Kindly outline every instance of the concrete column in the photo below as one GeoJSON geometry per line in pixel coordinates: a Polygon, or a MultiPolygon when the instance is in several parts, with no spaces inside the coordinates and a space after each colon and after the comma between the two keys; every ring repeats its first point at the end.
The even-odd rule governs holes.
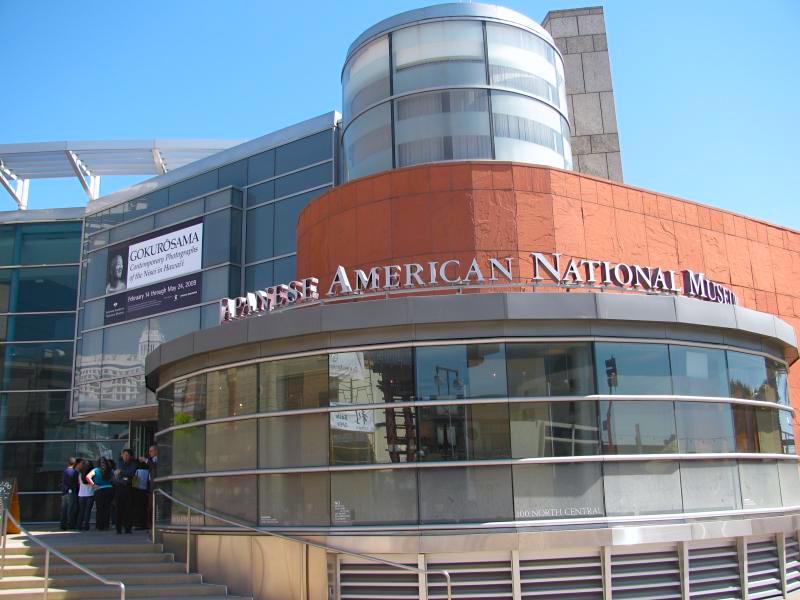
{"type": "Polygon", "coordinates": [[[541,25],[552,35],[557,46],[564,56],[567,99],[572,131],[571,139],[574,167],[576,171],[621,182],[623,178],[608,47],[602,7],[593,7],[549,12],[541,25]]]}

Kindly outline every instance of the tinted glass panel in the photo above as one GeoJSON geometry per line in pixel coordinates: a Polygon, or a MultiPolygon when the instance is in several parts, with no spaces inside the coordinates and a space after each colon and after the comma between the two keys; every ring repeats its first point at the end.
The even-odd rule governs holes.
{"type": "Polygon", "coordinates": [[[387,102],[371,109],[361,115],[346,128],[343,137],[343,143],[345,154],[347,178],[351,180],[356,178],[391,169],[392,163],[391,102],[387,102]]]}
{"type": "Polygon", "coordinates": [[[211,424],[205,426],[206,434],[206,471],[221,471],[256,468],[257,462],[257,420],[252,419],[211,424]]]}
{"type": "MultiPolygon", "coordinates": [[[[154,224],[154,217],[150,217],[138,219],[129,223],[116,227],[109,232],[109,238],[110,242],[114,242],[134,237],[153,230],[154,224]]],[[[167,213],[172,212],[167,210],[167,213]]]]}
{"type": "Polygon", "coordinates": [[[371,42],[362,48],[351,57],[345,66],[342,77],[344,122],[349,122],[353,116],[368,106],[390,95],[389,66],[389,47],[388,36],[384,36],[371,42]]]}
{"type": "Polygon", "coordinates": [[[259,525],[265,526],[276,525],[322,525],[326,526],[330,524],[330,479],[328,473],[301,473],[299,474],[272,474],[259,476],[259,525]]]}
{"type": "Polygon", "coordinates": [[[791,413],[787,411],[780,411],[779,416],[783,454],[796,454],[796,449],[793,418],[791,413]]]}
{"type": "Polygon", "coordinates": [[[524,520],[593,517],[605,515],[601,467],[601,463],[585,463],[583,464],[558,464],[524,465],[513,466],[514,503],[516,519],[524,520]]]}
{"type": "Polygon", "coordinates": [[[742,505],[744,509],[772,508],[781,506],[780,486],[776,462],[739,461],[739,474],[741,483],[742,505]]]}
{"type": "Polygon", "coordinates": [[[104,300],[100,299],[83,304],[83,309],[84,315],[83,320],[82,329],[91,329],[103,326],[104,322],[104,315],[105,305],[104,300]]]}
{"type": "Polygon", "coordinates": [[[103,377],[117,377],[125,375],[144,374],[144,358],[149,350],[148,337],[149,327],[147,319],[122,325],[106,328],[104,332],[103,361],[103,377]]]}
{"type": "Polygon", "coordinates": [[[275,181],[275,194],[278,198],[290,195],[308,189],[331,183],[333,174],[333,167],[331,162],[327,162],[280,178],[275,181]]]}
{"type": "Polygon", "coordinates": [[[682,461],[680,465],[684,512],[696,512],[741,509],[741,502],[739,481],[737,465],[735,461],[682,461]]]}
{"type": "Polygon", "coordinates": [[[9,390],[30,390],[67,389],[71,386],[72,374],[73,342],[41,342],[25,344],[8,344],[0,348],[3,353],[3,363],[2,367],[3,379],[0,389],[9,390]]]}
{"type": "Polygon", "coordinates": [[[198,216],[203,214],[204,210],[204,201],[201,197],[193,201],[188,202],[156,214],[155,217],[155,227],[161,227],[171,225],[178,222],[198,216]]]}
{"type": "Polygon", "coordinates": [[[210,372],[207,375],[207,397],[206,418],[210,419],[231,416],[236,416],[254,413],[257,409],[257,380],[258,366],[251,365],[210,372]]]}
{"type": "Polygon", "coordinates": [[[313,408],[327,405],[328,395],[328,355],[313,356],[267,362],[260,364],[259,385],[260,411],[271,411],[313,408]]]}
{"type": "Polygon", "coordinates": [[[186,424],[205,419],[206,387],[206,375],[204,374],[177,381],[174,385],[174,424],[179,425],[186,424]]]}
{"type": "Polygon", "coordinates": [[[100,409],[105,410],[144,405],[148,400],[148,393],[146,390],[144,379],[140,377],[125,377],[101,382],[101,394],[100,409]]]}
{"type": "Polygon", "coordinates": [[[247,217],[246,262],[250,262],[263,259],[269,258],[274,255],[274,224],[275,204],[271,204],[247,211],[247,217]]]}
{"type": "Polygon", "coordinates": [[[323,466],[328,464],[328,414],[319,414],[297,415],[259,419],[259,468],[299,467],[308,466],[323,466]]]}
{"type": "Polygon", "coordinates": [[[330,423],[331,464],[359,464],[413,462],[416,458],[416,416],[413,408],[389,408],[374,410],[365,409],[330,412],[330,423]]]}
{"type": "MultiPolygon", "coordinates": [[[[257,476],[253,475],[243,476],[212,477],[206,479],[205,489],[206,495],[206,510],[219,515],[250,524],[256,523],[258,508],[257,499],[258,489],[257,476]]],[[[206,518],[207,524],[215,524],[215,520],[206,518]]]]}
{"type": "Polygon", "coordinates": [[[293,255],[274,261],[274,278],[276,282],[288,282],[296,278],[296,256],[293,255]]]}
{"type": "Polygon", "coordinates": [[[180,474],[201,472],[205,470],[205,429],[202,427],[194,427],[190,428],[178,430],[172,432],[173,449],[172,464],[172,474],[180,474]]]}
{"type": "Polygon", "coordinates": [[[767,377],[764,393],[764,399],[768,401],[777,402],[787,405],[789,404],[788,385],[788,379],[786,367],[782,364],[770,359],[766,359],[767,377]]]}
{"type": "Polygon", "coordinates": [[[3,436],[3,441],[57,439],[62,438],[76,438],[78,426],[75,422],[69,420],[69,392],[52,392],[50,393],[17,393],[0,395],[0,419],[4,425],[3,436]]]}
{"type": "Polygon", "coordinates": [[[488,466],[486,467],[467,467],[420,469],[419,474],[420,498],[420,520],[424,523],[459,523],[513,520],[512,478],[510,466],[488,466]]]}
{"type": "Polygon", "coordinates": [[[70,310],[75,310],[77,303],[78,267],[59,267],[27,268],[19,269],[18,274],[19,278],[16,309],[12,306],[11,310],[18,310],[28,312],[70,310]]]}
{"type": "Polygon", "coordinates": [[[199,329],[199,310],[196,308],[176,312],[160,316],[149,320],[149,330],[150,348],[153,349],[159,344],[170,341],[199,329]]]}
{"type": "Polygon", "coordinates": [[[512,456],[516,458],[595,455],[599,453],[599,437],[597,404],[594,400],[580,402],[560,402],[510,403],[512,456]]]}
{"type": "Polygon", "coordinates": [[[226,262],[239,262],[240,258],[241,226],[241,215],[239,210],[225,210],[204,216],[204,229],[207,233],[203,240],[203,268],[226,262]],[[237,234],[232,238],[232,231],[237,234]]]}
{"type": "Polygon", "coordinates": [[[419,448],[420,460],[427,461],[468,460],[502,458],[511,457],[508,404],[476,404],[464,406],[440,406],[419,408],[419,448]]]}
{"type": "Polygon", "coordinates": [[[591,345],[587,343],[563,344],[512,344],[506,344],[509,396],[514,397],[576,395],[588,395],[594,393],[591,345]]]}
{"type": "Polygon", "coordinates": [[[638,463],[618,463],[608,462],[603,464],[606,512],[608,516],[641,515],[664,513],[679,513],[683,509],[679,466],[677,462],[667,461],[653,461],[638,463]]]}
{"type": "Polygon", "coordinates": [[[720,403],[676,402],[675,407],[678,441],[678,448],[680,453],[734,452],[736,447],[733,425],[733,417],[731,405],[720,403]]]}
{"type": "Polygon", "coordinates": [[[246,159],[221,167],[218,173],[218,186],[221,188],[230,185],[237,187],[242,187],[246,185],[248,181],[248,160],[246,159]]]}
{"type": "Polygon", "coordinates": [[[303,208],[316,197],[326,192],[330,188],[324,188],[278,201],[275,205],[275,242],[274,251],[276,256],[296,251],[296,232],[298,217],[303,208]]]}
{"type": "Polygon", "coordinates": [[[730,396],[736,398],[762,400],[767,400],[767,380],[766,359],[761,356],[729,351],[727,355],[730,381],[730,396]]]}
{"type": "Polygon", "coordinates": [[[20,341],[72,339],[75,333],[75,318],[74,314],[67,314],[20,315],[9,318],[5,341],[20,341]]]}
{"type": "Polygon", "coordinates": [[[248,158],[248,183],[252,184],[275,175],[275,154],[273,149],[248,158]]]}
{"type": "Polygon", "coordinates": [[[783,506],[796,506],[800,505],[800,465],[795,461],[779,461],[778,465],[780,484],[782,502],[783,506]]]}
{"type": "Polygon", "coordinates": [[[728,397],[728,384],[727,369],[724,351],[695,347],[670,345],[670,355],[674,393],[678,395],[728,397]]]}
{"type": "Polygon", "coordinates": [[[128,201],[125,208],[125,220],[131,220],[149,213],[165,208],[168,204],[168,189],[162,189],[152,193],[152,194],[128,201]]]}
{"type": "Polygon", "coordinates": [[[340,353],[330,354],[329,375],[330,401],[332,405],[341,404],[371,404],[413,400],[414,394],[412,348],[407,348],[389,349],[340,353]]]}
{"type": "Polygon", "coordinates": [[[247,193],[247,206],[250,207],[269,201],[274,200],[275,196],[275,182],[273,180],[248,188],[247,193]]]}
{"type": "Polygon", "coordinates": [[[612,454],[634,454],[671,453],[677,451],[675,415],[673,403],[665,401],[601,401],[599,407],[600,427],[603,453],[612,454]]]}
{"type": "Polygon", "coordinates": [[[169,187],[169,204],[174,204],[213,191],[218,188],[218,178],[217,171],[214,170],[173,185],[169,187]]]}
{"type": "Polygon", "coordinates": [[[256,290],[274,285],[275,281],[273,275],[274,261],[261,263],[245,269],[245,290],[256,290]]]}
{"type": "Polygon", "coordinates": [[[394,470],[331,472],[331,512],[333,525],[374,524],[414,524],[418,521],[417,502],[417,474],[413,469],[394,470]]]}
{"type": "Polygon", "coordinates": [[[632,395],[643,394],[671,394],[670,365],[667,345],[653,344],[619,343],[595,343],[596,373],[599,393],[632,395]]]}
{"type": "Polygon", "coordinates": [[[421,399],[446,399],[502,397],[507,394],[504,345],[498,344],[477,344],[475,345],[433,346],[416,348],[416,357],[417,396],[421,399]]]}
{"type": "Polygon", "coordinates": [[[0,270],[0,312],[8,312],[10,303],[11,286],[12,278],[16,272],[16,270],[10,269],[8,270],[0,270]]]}
{"type": "Polygon", "coordinates": [[[14,253],[16,230],[15,226],[11,225],[2,225],[0,228],[0,266],[5,266],[18,264],[14,257],[14,253]]]}
{"type": "Polygon", "coordinates": [[[82,298],[90,298],[104,295],[107,282],[107,271],[108,267],[107,258],[107,248],[88,255],[86,261],[87,265],[85,275],[82,281],[82,286],[84,290],[82,298]]]}
{"type": "Polygon", "coordinates": [[[80,252],[81,222],[67,223],[29,224],[19,225],[19,238],[21,247],[20,264],[52,264],[75,263],[79,261],[80,252]]]}
{"type": "Polygon", "coordinates": [[[737,452],[764,453],[782,453],[780,428],[777,411],[769,408],[756,407],[743,405],[733,405],[734,424],[736,435],[736,448],[737,452]]]}
{"type": "Polygon", "coordinates": [[[326,130],[316,134],[276,148],[275,173],[277,175],[298,169],[304,166],[332,158],[333,149],[332,136],[332,130],[326,130]]]}

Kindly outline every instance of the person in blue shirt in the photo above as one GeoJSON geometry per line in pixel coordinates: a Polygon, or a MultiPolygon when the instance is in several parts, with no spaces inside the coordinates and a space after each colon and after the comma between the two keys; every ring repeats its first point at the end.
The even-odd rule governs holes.
{"type": "Polygon", "coordinates": [[[62,530],[77,528],[78,505],[79,471],[81,459],[70,457],[66,466],[62,473],[61,490],[61,515],[60,526],[62,530]]]}
{"type": "Polygon", "coordinates": [[[109,462],[106,458],[100,458],[99,462],[97,467],[87,474],[86,478],[93,487],[95,491],[94,497],[97,509],[96,514],[96,530],[107,530],[109,526],[110,509],[114,493],[113,487],[114,481],[113,471],[109,462]]]}

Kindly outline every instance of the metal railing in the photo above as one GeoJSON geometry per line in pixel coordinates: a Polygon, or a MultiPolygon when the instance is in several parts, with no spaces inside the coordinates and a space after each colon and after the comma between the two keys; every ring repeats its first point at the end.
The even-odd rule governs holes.
{"type": "Polygon", "coordinates": [[[30,532],[21,525],[10,513],[8,509],[4,509],[2,516],[2,563],[0,563],[0,579],[3,579],[5,573],[7,538],[7,530],[9,521],[15,525],[23,534],[45,549],[44,582],[44,586],[43,599],[47,600],[49,589],[49,578],[50,556],[52,554],[103,584],[118,587],[120,592],[120,600],[125,600],[126,591],[125,584],[120,581],[110,580],[102,576],[65,555],[30,532]]]}
{"type": "Polygon", "coordinates": [[[287,541],[299,543],[326,551],[350,556],[425,576],[426,582],[429,574],[440,574],[444,576],[447,592],[447,600],[452,600],[452,586],[450,574],[447,570],[440,569],[428,570],[399,563],[371,555],[351,551],[279,533],[240,523],[195,507],[175,498],[157,487],[152,495],[152,522],[151,526],[152,542],[156,543],[157,504],[156,499],[159,494],[176,504],[182,506],[187,509],[186,522],[186,573],[190,573],[191,545],[191,520],[193,512],[230,525],[240,529],[253,532],[262,535],[269,535],[287,541]]]}

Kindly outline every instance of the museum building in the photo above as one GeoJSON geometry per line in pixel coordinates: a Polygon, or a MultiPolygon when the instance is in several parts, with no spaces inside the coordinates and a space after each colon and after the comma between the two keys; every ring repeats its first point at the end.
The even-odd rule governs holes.
{"type": "Polygon", "coordinates": [[[445,569],[455,598],[782,598],[800,588],[800,492],[793,399],[800,397],[796,328],[800,327],[800,232],[623,183],[602,9],[551,11],[542,25],[502,7],[466,3],[439,5],[396,15],[369,28],[350,45],[342,72],[342,114],[330,113],[207,156],[127,189],[90,201],[83,221],[71,416],[81,423],[127,424],[160,447],[158,486],[196,511],[161,497],[155,517],[165,545],[180,555],[189,521],[192,564],[209,581],[225,582],[232,592],[259,598],[446,598],[445,569]],[[406,572],[349,553],[359,553],[420,569],[406,572]],[[252,528],[303,539],[312,545],[257,534],[252,528]]]}

